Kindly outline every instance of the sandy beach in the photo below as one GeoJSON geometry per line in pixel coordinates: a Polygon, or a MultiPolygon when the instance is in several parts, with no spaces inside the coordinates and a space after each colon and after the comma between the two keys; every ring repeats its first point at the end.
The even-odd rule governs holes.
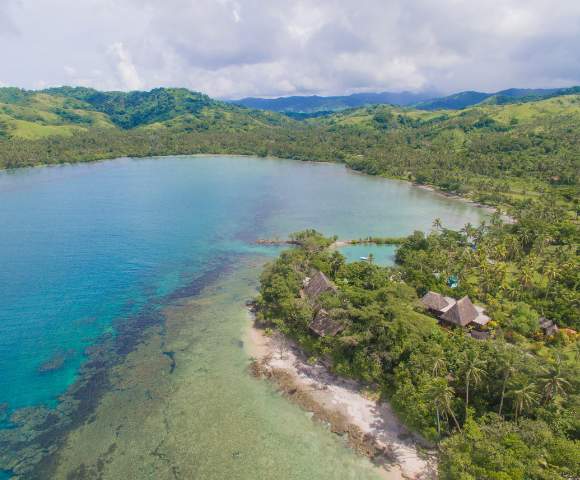
{"type": "Polygon", "coordinates": [[[347,435],[349,445],[359,453],[369,457],[373,462],[381,467],[384,479],[411,479],[420,480],[436,478],[436,464],[434,452],[425,441],[412,433],[399,421],[389,404],[372,398],[357,381],[334,376],[322,362],[310,364],[304,354],[294,343],[278,334],[269,336],[251,320],[245,343],[249,355],[253,357],[252,372],[255,376],[268,379],[290,400],[313,414],[313,420],[328,424],[332,431],[341,435],[347,435]]]}

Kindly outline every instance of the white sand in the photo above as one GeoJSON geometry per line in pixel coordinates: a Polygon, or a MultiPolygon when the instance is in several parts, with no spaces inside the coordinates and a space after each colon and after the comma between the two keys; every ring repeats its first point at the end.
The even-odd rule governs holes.
{"type": "Polygon", "coordinates": [[[328,411],[338,412],[347,417],[348,421],[357,426],[365,433],[372,435],[378,445],[389,450],[392,463],[384,463],[385,479],[436,479],[436,464],[434,452],[419,447],[419,443],[426,444],[421,439],[410,433],[398,419],[388,403],[371,400],[362,395],[360,384],[354,381],[338,377],[330,373],[328,369],[320,363],[313,365],[308,364],[298,348],[290,342],[285,341],[287,347],[280,349],[278,340],[264,335],[263,331],[252,326],[249,330],[246,343],[250,355],[272,368],[284,370],[293,377],[296,384],[312,391],[313,397],[328,411]]]}

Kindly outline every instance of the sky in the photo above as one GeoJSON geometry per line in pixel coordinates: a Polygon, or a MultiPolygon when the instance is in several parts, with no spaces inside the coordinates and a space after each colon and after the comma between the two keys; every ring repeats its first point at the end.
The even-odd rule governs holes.
{"type": "Polygon", "coordinates": [[[161,86],[186,87],[219,98],[239,98],[247,96],[336,95],[373,91],[401,91],[450,93],[465,90],[495,91],[511,87],[560,87],[580,84],[580,0],[36,0],[0,0],[0,85],[35,89],[63,85],[88,86],[103,90],[142,90],[161,86]]]}

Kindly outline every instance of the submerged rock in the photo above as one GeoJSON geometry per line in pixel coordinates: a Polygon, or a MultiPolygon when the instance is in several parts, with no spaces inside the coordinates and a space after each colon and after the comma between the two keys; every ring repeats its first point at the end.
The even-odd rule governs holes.
{"type": "Polygon", "coordinates": [[[56,352],[49,360],[43,363],[39,366],[37,370],[40,374],[52,372],[61,369],[64,365],[66,361],[74,356],[76,352],[70,348],[69,350],[61,351],[56,352]]]}

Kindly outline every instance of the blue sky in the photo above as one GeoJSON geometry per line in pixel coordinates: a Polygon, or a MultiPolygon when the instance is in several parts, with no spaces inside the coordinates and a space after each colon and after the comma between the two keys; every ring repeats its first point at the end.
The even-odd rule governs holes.
{"type": "Polygon", "coordinates": [[[580,0],[568,0],[316,0],[0,0],[0,84],[34,89],[65,84],[92,86],[101,89],[147,89],[159,86],[183,86],[221,98],[307,94],[343,94],[365,91],[437,91],[445,93],[469,89],[492,91],[510,87],[547,87],[580,84],[580,0]]]}

